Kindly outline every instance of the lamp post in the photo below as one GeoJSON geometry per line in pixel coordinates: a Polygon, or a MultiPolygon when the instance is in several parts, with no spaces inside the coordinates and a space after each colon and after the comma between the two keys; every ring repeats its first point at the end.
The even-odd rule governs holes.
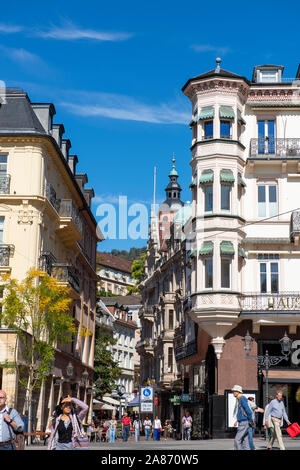
{"type": "Polygon", "coordinates": [[[259,368],[261,369],[265,368],[266,374],[265,402],[265,406],[268,404],[269,390],[268,374],[270,366],[276,365],[283,360],[288,360],[291,350],[292,340],[288,337],[286,331],[283,337],[279,341],[281,348],[282,356],[269,356],[267,349],[265,355],[259,355],[255,356],[250,354],[254,340],[250,335],[248,329],[245,337],[241,339],[244,343],[244,349],[246,352],[246,357],[255,360],[257,363],[259,368]]]}

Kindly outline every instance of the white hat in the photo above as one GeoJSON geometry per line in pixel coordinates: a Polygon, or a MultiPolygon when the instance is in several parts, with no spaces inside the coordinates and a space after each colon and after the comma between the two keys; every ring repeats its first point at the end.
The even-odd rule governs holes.
{"type": "Polygon", "coordinates": [[[236,391],[240,393],[243,393],[242,387],[238,385],[234,385],[234,387],[230,390],[235,391],[236,391]]]}

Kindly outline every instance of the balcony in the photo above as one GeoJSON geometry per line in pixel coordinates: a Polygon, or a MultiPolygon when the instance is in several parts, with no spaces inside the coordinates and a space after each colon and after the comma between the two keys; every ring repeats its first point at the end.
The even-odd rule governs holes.
{"type": "Polygon", "coordinates": [[[291,312],[295,313],[300,312],[300,292],[294,292],[266,293],[248,293],[244,294],[241,298],[241,308],[242,312],[254,312],[267,313],[272,314],[273,312],[282,313],[288,313],[287,314],[291,312]]]}
{"type": "Polygon", "coordinates": [[[14,245],[2,244],[0,244],[0,274],[10,272],[9,261],[10,261],[10,257],[13,256],[14,252],[14,245]]]}
{"type": "Polygon", "coordinates": [[[293,211],[291,215],[290,232],[290,237],[291,241],[297,243],[295,244],[299,244],[300,230],[300,211],[293,211]]]}
{"type": "Polygon", "coordinates": [[[154,322],[154,306],[144,306],[146,307],[142,307],[139,311],[139,318],[142,320],[147,320],[151,322],[154,322]]]}
{"type": "Polygon", "coordinates": [[[151,338],[145,338],[147,339],[143,339],[137,342],[136,346],[136,350],[137,350],[139,354],[146,355],[150,355],[154,356],[154,340],[151,338]]]}
{"type": "Polygon", "coordinates": [[[10,194],[10,175],[6,174],[4,175],[0,175],[0,194],[10,194]]]}
{"type": "Polygon", "coordinates": [[[185,325],[184,321],[183,323],[179,325],[181,326],[176,327],[174,333],[174,339],[175,339],[185,336],[185,325]]]}
{"type": "Polygon", "coordinates": [[[53,263],[51,270],[51,276],[55,277],[56,279],[64,285],[71,288],[71,292],[70,294],[72,298],[76,299],[80,299],[80,282],[79,275],[77,271],[71,264],[65,263],[53,263]]]}
{"type": "Polygon", "coordinates": [[[175,348],[175,357],[176,361],[179,361],[187,358],[197,353],[197,340],[193,340],[193,341],[187,343],[179,346],[180,347],[175,348]]]}
{"type": "Polygon", "coordinates": [[[59,228],[57,230],[62,240],[68,245],[70,245],[78,241],[82,238],[83,230],[83,224],[82,219],[72,200],[70,199],[61,199],[59,205],[58,212],[60,216],[59,228]]]}
{"type": "Polygon", "coordinates": [[[280,159],[293,158],[300,158],[300,138],[255,138],[250,141],[250,158],[276,158],[280,159]]]}

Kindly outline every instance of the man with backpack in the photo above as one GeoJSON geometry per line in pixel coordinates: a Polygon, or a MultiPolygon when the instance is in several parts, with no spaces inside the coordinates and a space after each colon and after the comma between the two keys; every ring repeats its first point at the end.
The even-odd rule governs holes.
{"type": "Polygon", "coordinates": [[[253,422],[252,413],[249,407],[247,398],[243,394],[242,386],[236,385],[231,389],[236,400],[234,411],[234,416],[236,417],[235,426],[237,425],[238,427],[234,443],[235,450],[250,450],[249,439],[249,426],[253,427],[254,423],[253,422]]]}
{"type": "Polygon", "coordinates": [[[15,450],[15,445],[16,433],[23,433],[24,424],[21,418],[16,410],[8,407],[6,403],[7,397],[6,392],[0,389],[0,450],[15,450]]]}

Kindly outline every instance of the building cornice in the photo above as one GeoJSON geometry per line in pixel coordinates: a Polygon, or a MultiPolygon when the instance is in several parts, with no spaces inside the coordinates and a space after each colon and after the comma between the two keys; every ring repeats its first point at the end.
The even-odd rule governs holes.
{"type": "MultiPolygon", "coordinates": [[[[195,142],[190,148],[190,150],[193,150],[195,147],[204,145],[212,143],[233,144],[236,144],[243,150],[247,149],[246,148],[240,141],[231,139],[226,139],[216,138],[214,139],[207,139],[195,142]]],[[[225,156],[226,156],[226,154],[222,155],[225,156]]]]}

